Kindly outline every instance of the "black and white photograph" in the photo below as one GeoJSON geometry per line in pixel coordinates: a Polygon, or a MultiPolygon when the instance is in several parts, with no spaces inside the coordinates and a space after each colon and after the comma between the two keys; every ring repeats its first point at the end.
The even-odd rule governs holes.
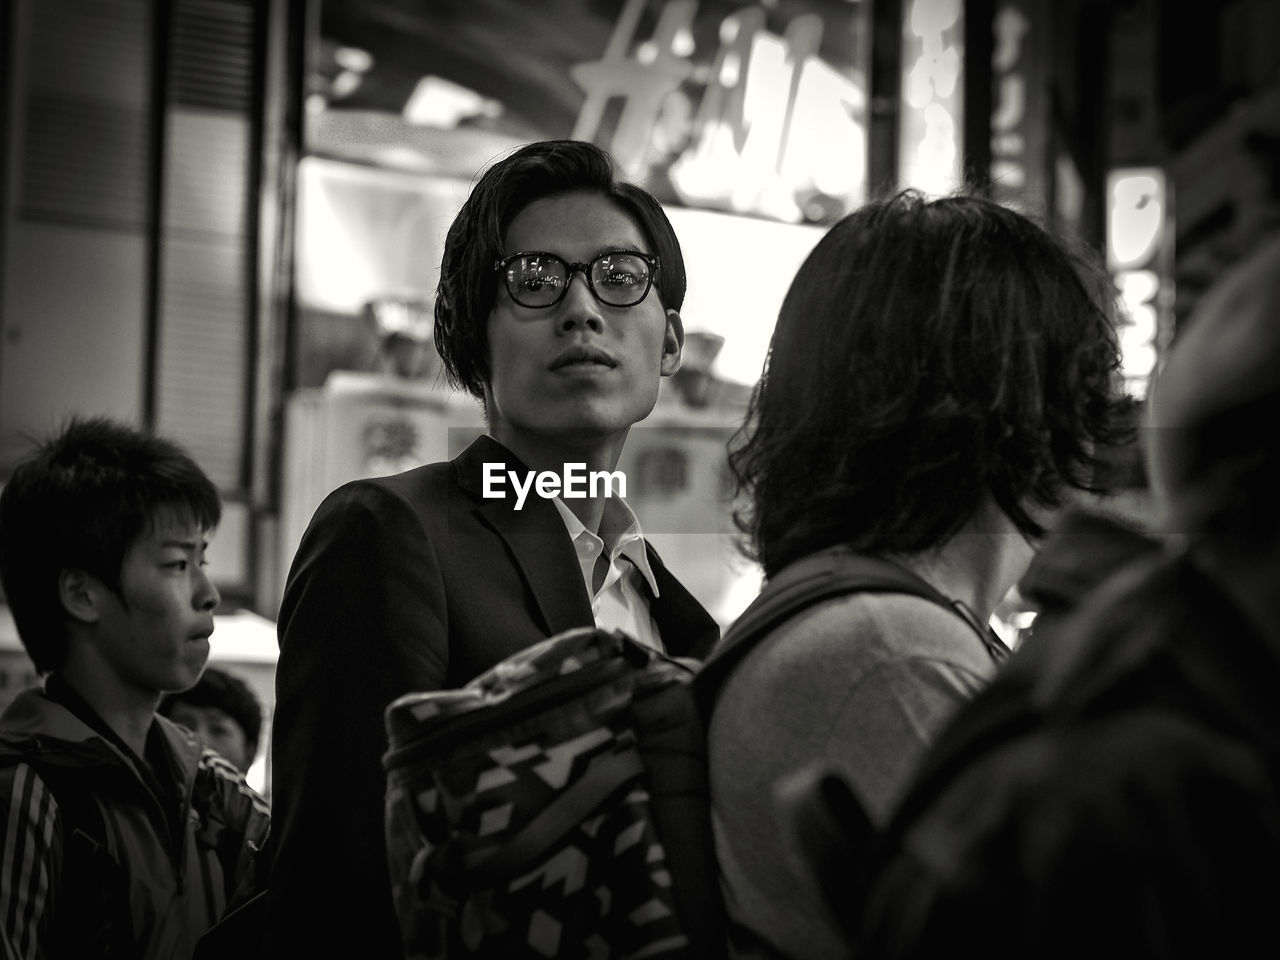
{"type": "Polygon", "coordinates": [[[1280,957],[1280,521],[1280,0],[0,0],[0,957],[4,960],[537,960],[881,960],[1280,957]]]}

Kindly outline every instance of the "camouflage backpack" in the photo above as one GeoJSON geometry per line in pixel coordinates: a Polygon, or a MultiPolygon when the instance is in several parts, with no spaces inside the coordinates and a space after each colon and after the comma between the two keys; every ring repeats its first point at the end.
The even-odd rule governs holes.
{"type": "Polygon", "coordinates": [[[462,689],[406,695],[387,709],[387,838],[394,895],[408,957],[713,957],[723,952],[723,919],[710,829],[704,731],[689,689],[694,667],[645,647],[620,633],[584,628],[557,635],[502,662],[462,689]]]}
{"type": "MultiPolygon", "coordinates": [[[[716,694],[733,668],[780,623],[820,600],[859,590],[908,593],[934,601],[963,616],[951,601],[898,565],[835,547],[793,565],[775,577],[702,665],[666,656],[621,634],[589,628],[569,630],[511,656],[461,689],[407,694],[388,706],[386,834],[394,898],[408,958],[445,958],[596,957],[713,958],[725,955],[728,935],[712,838],[706,745],[707,719],[716,694]]],[[[996,657],[999,641],[975,626],[996,657]]]]}

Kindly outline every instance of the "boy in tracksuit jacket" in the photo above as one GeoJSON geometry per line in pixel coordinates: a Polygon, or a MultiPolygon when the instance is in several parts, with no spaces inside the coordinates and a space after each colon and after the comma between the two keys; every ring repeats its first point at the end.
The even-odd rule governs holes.
{"type": "Polygon", "coordinates": [[[195,685],[207,660],[218,593],[205,572],[205,538],[220,519],[217,489],[189,457],[167,440],[103,419],[74,420],[15,470],[0,495],[0,577],[21,639],[45,685],[23,692],[0,716],[0,956],[7,960],[68,957],[191,958],[197,938],[221,917],[269,828],[268,807],[230,763],[202,748],[189,732],[155,713],[161,694],[195,685]]]}

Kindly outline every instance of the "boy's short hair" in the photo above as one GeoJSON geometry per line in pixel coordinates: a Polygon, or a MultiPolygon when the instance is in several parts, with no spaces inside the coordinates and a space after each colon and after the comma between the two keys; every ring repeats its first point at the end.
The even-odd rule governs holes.
{"type": "Polygon", "coordinates": [[[435,307],[435,342],[450,383],[482,399],[489,379],[488,322],[499,284],[495,266],[503,255],[506,232],[514,217],[533,201],[577,190],[599,193],[633,218],[661,262],[653,283],[664,308],[680,310],[687,285],[680,243],[659,201],[637,185],[618,180],[610,154],[587,141],[551,140],[528,144],[491,166],[480,178],[451,225],[445,241],[435,307]]]}
{"type": "Polygon", "coordinates": [[[202,708],[214,708],[222,711],[239,725],[244,734],[247,751],[250,757],[256,756],[263,722],[263,706],[249,684],[238,676],[211,666],[206,668],[196,685],[184,691],[165,694],[156,712],[170,718],[175,707],[181,704],[202,708]]]}
{"type": "Polygon", "coordinates": [[[0,575],[19,635],[39,674],[60,669],[67,650],[67,621],[58,590],[61,571],[75,568],[93,575],[119,595],[121,570],[126,554],[166,510],[205,529],[217,527],[222,504],[216,487],[191,457],[172,441],[107,418],[74,418],[15,469],[0,495],[0,575]]]}
{"type": "Polygon", "coordinates": [[[784,299],[763,374],[729,459],[740,488],[750,494],[749,507],[738,512],[739,526],[752,537],[751,551],[770,576],[796,558],[839,542],[871,553],[914,553],[940,546],[964,527],[989,495],[1024,535],[1043,535],[1034,508],[1061,506],[1067,488],[1094,490],[1100,447],[1126,440],[1115,324],[1115,292],[1096,258],[1052,236],[1026,217],[979,196],[932,198],[906,190],[895,197],[867,204],[833,226],[805,260],[784,299]]]}

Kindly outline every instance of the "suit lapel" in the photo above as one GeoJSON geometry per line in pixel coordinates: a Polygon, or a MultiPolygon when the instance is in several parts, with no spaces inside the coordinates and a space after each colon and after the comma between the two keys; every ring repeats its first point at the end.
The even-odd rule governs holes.
{"type": "Polygon", "coordinates": [[[525,474],[528,469],[516,456],[491,437],[483,434],[453,461],[459,485],[468,495],[470,509],[504,541],[529,589],[548,636],[570,628],[591,625],[594,619],[578,561],[563,521],[552,502],[531,494],[517,512],[514,496],[483,499],[483,466],[485,462],[506,464],[503,469],[525,474]]]}
{"type": "Polygon", "coordinates": [[[653,547],[646,540],[646,550],[660,595],[651,600],[650,611],[657,626],[667,651],[671,655],[704,659],[720,637],[719,625],[696,598],[667,570],[653,547]]]}
{"type": "MultiPolygon", "coordinates": [[[[459,486],[466,493],[469,509],[504,541],[526,583],[548,636],[570,628],[594,624],[591,604],[572,543],[553,503],[531,494],[518,512],[514,508],[514,497],[483,499],[483,465],[487,462],[505,463],[504,469],[525,473],[528,468],[495,439],[483,434],[453,461],[459,486]]],[[[655,550],[646,542],[646,548],[660,596],[652,599],[650,609],[668,652],[677,656],[704,658],[719,638],[719,626],[709,613],[665,567],[655,550]]]]}

